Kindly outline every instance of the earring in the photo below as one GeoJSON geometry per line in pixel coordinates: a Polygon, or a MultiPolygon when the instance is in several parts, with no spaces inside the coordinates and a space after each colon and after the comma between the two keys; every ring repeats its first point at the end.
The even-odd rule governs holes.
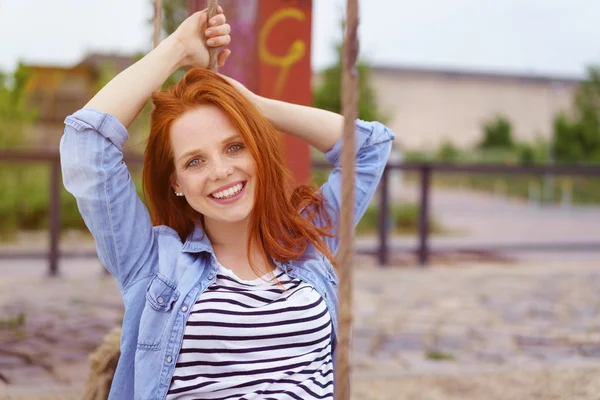
{"type": "Polygon", "coordinates": [[[181,192],[175,192],[176,196],[181,197],[185,195],[181,192]]]}

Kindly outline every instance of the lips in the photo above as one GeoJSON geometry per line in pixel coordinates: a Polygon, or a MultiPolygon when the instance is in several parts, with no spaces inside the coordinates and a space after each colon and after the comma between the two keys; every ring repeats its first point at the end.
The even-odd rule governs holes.
{"type": "Polygon", "coordinates": [[[236,181],[226,185],[220,187],[209,194],[209,196],[213,196],[215,194],[228,189],[237,185],[241,183],[243,185],[245,185],[246,181],[239,180],[241,181],[236,181]]]}

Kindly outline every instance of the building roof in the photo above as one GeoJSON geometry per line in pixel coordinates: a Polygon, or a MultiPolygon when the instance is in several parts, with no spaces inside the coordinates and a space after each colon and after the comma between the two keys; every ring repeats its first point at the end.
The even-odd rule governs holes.
{"type": "Polygon", "coordinates": [[[449,79],[480,79],[496,81],[500,82],[517,81],[521,83],[550,83],[558,85],[569,85],[578,84],[585,79],[568,76],[564,76],[544,74],[528,73],[520,73],[474,70],[453,68],[406,66],[381,66],[371,66],[371,70],[375,73],[398,75],[411,75],[445,77],[449,79]]]}
{"type": "Polygon", "coordinates": [[[84,65],[90,66],[94,69],[98,69],[104,64],[110,63],[116,67],[117,72],[121,72],[133,64],[137,60],[134,56],[111,53],[102,54],[100,53],[91,53],[86,56],[76,67],[84,65]]]}

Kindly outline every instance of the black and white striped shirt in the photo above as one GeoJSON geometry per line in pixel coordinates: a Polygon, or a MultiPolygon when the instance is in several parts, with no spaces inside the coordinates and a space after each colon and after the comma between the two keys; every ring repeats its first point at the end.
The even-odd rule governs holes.
{"type": "Polygon", "coordinates": [[[207,399],[281,400],[286,399],[333,399],[333,368],[331,354],[331,320],[324,300],[311,286],[300,280],[287,276],[284,271],[277,269],[274,274],[281,285],[261,278],[249,281],[239,279],[232,271],[220,266],[216,281],[200,296],[193,307],[186,326],[182,345],[167,397],[168,400],[207,399]]]}

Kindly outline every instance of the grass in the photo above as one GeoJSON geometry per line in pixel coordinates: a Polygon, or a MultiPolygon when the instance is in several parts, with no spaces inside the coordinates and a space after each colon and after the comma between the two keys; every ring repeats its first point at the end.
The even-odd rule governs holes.
{"type": "Polygon", "coordinates": [[[16,329],[24,326],[25,324],[25,314],[21,312],[16,316],[5,318],[7,319],[0,320],[0,329],[16,329]]]}
{"type": "MultiPolygon", "coordinates": [[[[44,165],[35,165],[25,168],[18,167],[13,165],[0,165],[0,177],[3,183],[0,190],[0,240],[7,240],[14,239],[18,231],[34,231],[47,229],[49,224],[49,196],[50,192],[49,179],[49,169],[44,165]]],[[[389,221],[391,232],[395,234],[413,234],[418,232],[419,208],[417,204],[405,203],[393,205],[390,210],[389,221]]],[[[61,205],[60,214],[62,230],[88,231],[77,207],[74,197],[61,186],[61,205]]],[[[367,235],[377,233],[379,224],[379,213],[378,208],[374,203],[367,210],[357,227],[356,233],[360,235],[367,235]]],[[[320,186],[327,178],[329,171],[320,169],[313,177],[313,184],[320,186]]],[[[442,233],[447,230],[434,218],[430,223],[430,233],[442,233]]],[[[141,174],[133,169],[132,176],[139,195],[143,198],[141,188],[141,174]]]]}
{"type": "MultiPolygon", "coordinates": [[[[13,165],[0,164],[0,179],[3,183],[0,187],[0,233],[0,240],[8,240],[14,238],[18,231],[31,231],[48,229],[49,223],[49,210],[50,182],[49,168],[44,165],[33,165],[26,168],[13,165]]],[[[61,203],[60,207],[61,229],[66,230],[72,229],[83,231],[87,230],[78,210],[75,198],[61,185],[60,194],[61,203]]],[[[141,174],[135,172],[132,177],[141,196],[141,174]]]]}
{"type": "MultiPolygon", "coordinates": [[[[402,203],[396,204],[390,207],[389,218],[389,224],[390,233],[398,235],[408,235],[418,233],[420,207],[416,204],[410,203],[402,203]]],[[[356,231],[356,235],[368,235],[378,233],[379,225],[379,209],[374,205],[370,205],[357,226],[356,231]]],[[[444,227],[437,219],[430,217],[429,226],[429,232],[435,234],[440,234],[447,233],[448,229],[444,227]]]]}
{"type": "Polygon", "coordinates": [[[426,352],[425,357],[425,358],[429,360],[440,361],[447,361],[454,360],[455,358],[453,354],[436,350],[431,350],[426,352]]]}
{"type": "MultiPolygon", "coordinates": [[[[527,200],[531,194],[547,203],[559,203],[565,198],[570,198],[571,204],[600,204],[600,178],[592,177],[556,176],[548,180],[545,176],[533,175],[492,173],[488,174],[474,173],[434,173],[432,177],[432,185],[440,187],[462,188],[490,193],[501,193],[509,197],[527,200]],[[553,182],[552,186],[546,183],[553,182]]],[[[458,152],[450,162],[461,164],[467,164],[472,163],[518,165],[520,160],[514,150],[484,150],[458,152]]],[[[405,154],[406,161],[445,161],[435,154],[414,152],[405,154]]],[[[407,171],[404,175],[407,180],[418,183],[420,178],[419,174],[407,171]]],[[[548,161],[539,155],[535,157],[534,164],[546,165],[548,161]]]]}

